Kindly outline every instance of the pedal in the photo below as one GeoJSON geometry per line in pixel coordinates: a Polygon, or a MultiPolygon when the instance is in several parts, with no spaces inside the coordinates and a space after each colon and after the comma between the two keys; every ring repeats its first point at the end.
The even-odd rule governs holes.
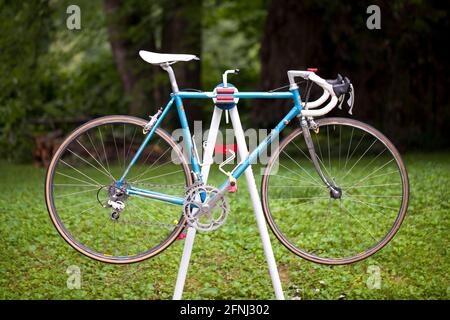
{"type": "Polygon", "coordinates": [[[230,173],[230,182],[228,187],[228,191],[229,193],[233,193],[237,192],[237,182],[236,178],[234,178],[230,173]]]}

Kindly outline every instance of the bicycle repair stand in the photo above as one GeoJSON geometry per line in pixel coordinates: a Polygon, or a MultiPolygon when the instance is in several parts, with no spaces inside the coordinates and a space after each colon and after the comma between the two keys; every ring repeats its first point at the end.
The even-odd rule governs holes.
{"type": "MultiPolygon", "coordinates": [[[[269,235],[262,208],[260,199],[251,165],[245,171],[248,187],[252,202],[257,224],[258,226],[264,251],[270,274],[276,299],[280,300],[284,300],[284,295],[271,244],[269,235]]],[[[201,169],[201,173],[205,184],[207,183],[210,167],[213,162],[213,154],[222,115],[223,110],[215,105],[203,159],[203,165],[201,169]]],[[[184,247],[173,297],[174,300],[181,300],[196,233],[196,229],[192,227],[188,228],[184,247]]],[[[228,110],[235,134],[240,159],[246,159],[248,155],[248,151],[242,126],[236,104],[235,106],[228,110]]]]}

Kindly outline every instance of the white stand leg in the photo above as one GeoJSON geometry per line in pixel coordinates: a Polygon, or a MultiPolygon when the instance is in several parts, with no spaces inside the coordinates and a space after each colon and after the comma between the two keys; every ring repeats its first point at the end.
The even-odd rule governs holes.
{"type": "MultiPolygon", "coordinates": [[[[203,181],[206,185],[209,174],[210,167],[213,162],[213,158],[214,146],[216,141],[222,114],[222,110],[216,107],[215,106],[208,135],[207,142],[203,159],[203,165],[201,170],[203,181]]],[[[173,297],[173,300],[181,300],[188,268],[196,233],[196,228],[189,227],[188,229],[182,256],[173,297]]]]}
{"type": "MultiPolygon", "coordinates": [[[[245,171],[248,187],[252,202],[254,211],[262,242],[276,298],[279,300],[284,300],[284,295],[271,244],[269,235],[265,221],[259,196],[251,165],[245,171]]],[[[214,146],[216,141],[222,113],[221,109],[215,107],[208,136],[207,143],[203,160],[202,172],[203,182],[207,183],[210,167],[213,162],[213,158],[214,146]]],[[[189,263],[196,232],[195,228],[188,228],[183,254],[180,264],[177,280],[173,297],[174,300],[181,300],[189,263]]],[[[230,116],[235,133],[240,158],[245,159],[248,155],[248,151],[242,126],[237,108],[230,109],[230,116]]]]}
{"type": "MultiPolygon", "coordinates": [[[[284,294],[282,288],[280,279],[273,252],[267,227],[264,216],[262,207],[251,165],[246,169],[245,174],[251,198],[256,219],[264,249],[266,260],[268,264],[269,272],[271,277],[276,299],[280,300],[284,300],[284,294]]],[[[237,108],[237,107],[230,109],[230,117],[234,129],[237,142],[239,155],[241,159],[246,159],[248,155],[248,151],[242,126],[237,108]]]]}

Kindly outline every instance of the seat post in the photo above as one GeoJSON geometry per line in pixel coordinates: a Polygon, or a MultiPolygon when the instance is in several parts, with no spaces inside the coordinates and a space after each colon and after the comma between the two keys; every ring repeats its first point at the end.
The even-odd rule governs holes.
{"type": "Polygon", "coordinates": [[[170,81],[172,88],[173,93],[178,93],[179,91],[179,90],[174,72],[172,68],[168,62],[162,64],[160,64],[161,68],[167,72],[169,76],[170,81]]]}

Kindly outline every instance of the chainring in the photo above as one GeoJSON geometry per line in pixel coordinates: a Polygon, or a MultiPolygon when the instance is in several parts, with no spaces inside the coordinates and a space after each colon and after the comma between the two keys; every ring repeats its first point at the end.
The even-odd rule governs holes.
{"type": "Polygon", "coordinates": [[[229,212],[229,207],[228,202],[225,196],[221,196],[213,207],[208,206],[207,201],[216,195],[220,193],[218,189],[209,185],[199,184],[195,184],[187,190],[183,210],[183,214],[187,221],[187,225],[194,228],[199,231],[212,231],[217,229],[224,224],[229,212]]]}

